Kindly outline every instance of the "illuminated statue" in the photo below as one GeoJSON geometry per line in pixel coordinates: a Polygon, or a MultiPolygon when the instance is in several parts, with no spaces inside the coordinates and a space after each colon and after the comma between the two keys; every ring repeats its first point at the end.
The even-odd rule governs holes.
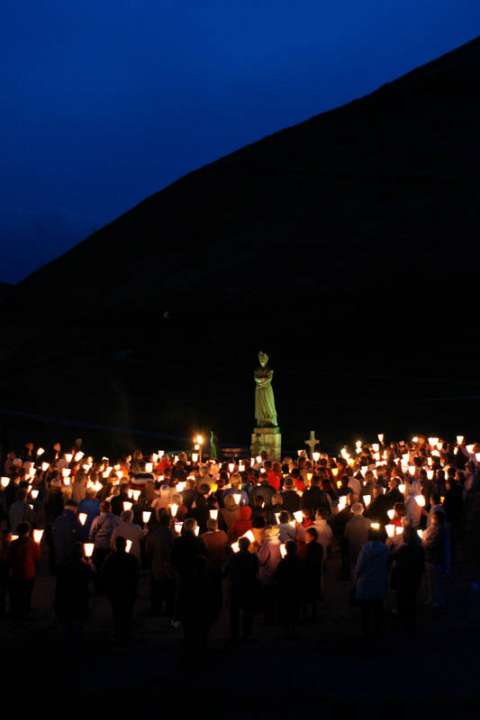
{"type": "Polygon", "coordinates": [[[254,376],[256,388],[255,395],[255,416],[257,427],[277,427],[277,415],[272,385],[273,371],[267,367],[269,358],[264,352],[260,351],[258,355],[260,366],[254,371],[254,376]]]}

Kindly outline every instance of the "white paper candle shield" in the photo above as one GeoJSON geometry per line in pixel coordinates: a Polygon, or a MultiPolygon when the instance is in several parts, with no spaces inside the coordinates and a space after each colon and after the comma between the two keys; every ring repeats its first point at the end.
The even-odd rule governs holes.
{"type": "Polygon", "coordinates": [[[33,532],[33,538],[35,542],[35,543],[40,544],[41,541],[44,533],[44,529],[34,529],[33,532]]]}
{"type": "Polygon", "coordinates": [[[128,501],[124,501],[123,504],[123,511],[128,511],[132,509],[133,505],[133,503],[128,501]]]}
{"type": "Polygon", "coordinates": [[[301,511],[297,511],[293,513],[293,515],[297,523],[302,523],[303,521],[303,512],[301,511]]]}
{"type": "Polygon", "coordinates": [[[174,503],[173,502],[170,506],[170,509],[171,515],[174,519],[176,517],[178,510],[178,504],[174,503]]]}
{"type": "Polygon", "coordinates": [[[130,553],[132,546],[132,540],[128,539],[126,541],[126,552],[129,553],[130,553]]]}
{"type": "Polygon", "coordinates": [[[142,514],[142,519],[144,524],[148,524],[150,520],[151,516],[151,511],[143,511],[142,514]]]}
{"type": "Polygon", "coordinates": [[[88,517],[87,513],[82,512],[78,514],[78,519],[81,525],[84,526],[86,522],[88,517]]]}
{"type": "Polygon", "coordinates": [[[94,550],[94,543],[84,543],[84,551],[85,557],[90,558],[92,557],[94,550]]]}
{"type": "Polygon", "coordinates": [[[209,511],[210,517],[211,519],[216,520],[218,519],[218,509],[212,509],[209,511]]]}

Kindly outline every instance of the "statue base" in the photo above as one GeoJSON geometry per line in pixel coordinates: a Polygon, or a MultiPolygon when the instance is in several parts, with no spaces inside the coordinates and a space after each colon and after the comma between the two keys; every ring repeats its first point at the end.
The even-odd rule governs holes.
{"type": "Polygon", "coordinates": [[[281,461],[281,433],[279,427],[262,427],[260,428],[255,428],[251,437],[251,456],[255,457],[263,452],[267,454],[268,460],[281,461]]]}

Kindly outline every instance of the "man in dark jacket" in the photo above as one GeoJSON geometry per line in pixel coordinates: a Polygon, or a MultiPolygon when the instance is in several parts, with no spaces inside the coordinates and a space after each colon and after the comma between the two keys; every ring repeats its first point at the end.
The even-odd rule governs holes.
{"type": "Polygon", "coordinates": [[[139,568],[137,559],[126,552],[126,541],[124,537],[118,535],[115,541],[116,550],[105,561],[102,573],[103,583],[112,608],[115,637],[118,642],[126,644],[130,637],[134,606],[137,594],[139,568]]]}
{"type": "Polygon", "coordinates": [[[75,543],[72,549],[72,555],[69,561],[58,567],[57,574],[54,608],[57,616],[64,626],[65,630],[65,638],[68,644],[72,641],[79,643],[81,639],[82,630],[89,613],[89,602],[90,596],[89,587],[93,574],[89,563],[83,559],[83,547],[81,543],[75,543]]]}
{"type": "Polygon", "coordinates": [[[55,561],[55,567],[57,568],[70,562],[73,558],[75,545],[81,536],[82,527],[78,521],[76,515],[77,507],[75,501],[69,500],[65,506],[62,514],[55,521],[53,525],[52,532],[55,561]]]}
{"type": "Polygon", "coordinates": [[[146,539],[146,554],[151,570],[151,608],[152,614],[161,614],[165,602],[165,613],[171,619],[173,618],[175,583],[174,569],[172,563],[172,553],[174,541],[174,536],[170,528],[170,515],[164,511],[160,516],[158,525],[152,527],[146,539]]]}
{"type": "Polygon", "coordinates": [[[287,478],[284,485],[285,489],[281,494],[282,498],[282,509],[287,510],[292,516],[294,512],[300,511],[301,499],[297,492],[294,490],[294,486],[292,478],[287,478]]]}
{"type": "Polygon", "coordinates": [[[257,555],[249,552],[249,539],[243,536],[239,541],[239,551],[230,558],[227,568],[227,577],[229,585],[230,605],[230,641],[234,644],[238,643],[240,624],[241,628],[242,639],[248,639],[252,631],[255,610],[258,600],[259,587],[258,582],[259,561],[257,555]]]}
{"type": "Polygon", "coordinates": [[[404,542],[392,555],[391,584],[397,595],[397,606],[400,623],[405,631],[414,634],[416,630],[416,599],[425,567],[425,554],[416,532],[412,527],[406,527],[403,534],[404,542]]]}

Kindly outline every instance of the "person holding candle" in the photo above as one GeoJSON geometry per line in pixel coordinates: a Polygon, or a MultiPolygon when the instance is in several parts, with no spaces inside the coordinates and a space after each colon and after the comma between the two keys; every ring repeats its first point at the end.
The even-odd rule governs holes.
{"type": "Polygon", "coordinates": [[[389,551],[382,540],[382,536],[378,530],[369,528],[367,541],[362,547],[357,560],[354,576],[354,597],[362,612],[362,624],[364,636],[368,638],[378,639],[383,632],[384,602],[388,586],[388,563],[389,551]]]}
{"type": "Polygon", "coordinates": [[[364,509],[362,503],[356,502],[351,507],[352,517],[348,521],[345,526],[344,536],[348,544],[350,564],[351,567],[355,567],[359,554],[364,545],[367,544],[370,525],[370,521],[363,516],[364,509]]]}
{"type": "Polygon", "coordinates": [[[305,550],[302,561],[303,563],[303,589],[304,609],[305,619],[309,615],[308,610],[311,606],[311,614],[309,619],[313,622],[317,620],[318,605],[322,597],[323,579],[324,550],[322,545],[319,541],[319,536],[316,528],[313,525],[305,530],[305,550]]]}
{"type": "Polygon", "coordinates": [[[54,605],[55,613],[64,627],[65,640],[67,645],[74,644],[78,649],[82,636],[83,626],[88,617],[90,609],[90,584],[93,574],[89,562],[83,558],[83,543],[76,542],[73,548],[71,557],[68,562],[59,567],[57,571],[54,605]]]}
{"type": "Polygon", "coordinates": [[[238,542],[240,550],[231,556],[226,569],[226,575],[228,583],[228,600],[230,623],[230,644],[238,644],[240,634],[243,641],[249,639],[252,632],[255,610],[258,602],[259,588],[258,578],[259,564],[257,554],[249,552],[250,540],[242,536],[238,542]]]}
{"type": "Polygon", "coordinates": [[[133,522],[134,515],[133,510],[126,510],[122,512],[119,523],[115,526],[111,535],[111,548],[115,550],[117,537],[122,537],[126,540],[130,540],[132,543],[129,553],[133,555],[137,560],[140,565],[141,561],[141,544],[144,537],[144,533],[141,527],[133,522]]]}
{"type": "Polygon", "coordinates": [[[63,512],[54,522],[52,528],[52,533],[54,557],[55,568],[67,564],[72,559],[74,547],[81,536],[82,527],[78,520],[76,515],[77,509],[76,503],[72,500],[68,500],[65,505],[63,512]]]}
{"type": "Polygon", "coordinates": [[[12,541],[7,551],[7,564],[9,572],[10,611],[13,619],[18,620],[26,620],[31,608],[31,599],[36,576],[36,564],[40,556],[40,546],[30,537],[31,525],[27,522],[21,522],[17,528],[18,539],[12,541]]]}
{"type": "Polygon", "coordinates": [[[425,554],[417,533],[410,525],[404,528],[403,543],[393,552],[391,560],[391,587],[396,593],[398,615],[401,626],[405,632],[414,635],[416,631],[416,601],[425,566],[425,554]]]}
{"type": "Polygon", "coordinates": [[[433,513],[431,525],[425,530],[422,542],[425,552],[425,556],[427,583],[427,599],[426,603],[432,606],[436,610],[443,610],[445,606],[445,577],[449,574],[450,568],[450,547],[446,524],[445,512],[438,511],[433,513]]]}
{"type": "Polygon", "coordinates": [[[89,539],[94,542],[95,547],[93,557],[93,563],[98,573],[96,582],[98,592],[101,588],[101,571],[104,563],[111,550],[111,537],[115,528],[118,524],[119,520],[111,511],[111,507],[109,501],[103,501],[100,505],[100,514],[93,520],[89,534],[89,539]]]}
{"type": "Polygon", "coordinates": [[[137,595],[139,571],[139,564],[135,556],[126,552],[126,538],[118,536],[115,542],[115,551],[106,558],[102,571],[102,581],[111,605],[114,625],[114,633],[116,641],[120,644],[124,645],[128,644],[130,638],[134,607],[137,595]]]}
{"type": "Polygon", "coordinates": [[[162,614],[164,603],[166,616],[172,621],[174,612],[175,576],[172,560],[172,553],[174,541],[174,535],[170,527],[170,517],[167,511],[162,511],[156,524],[151,527],[145,541],[145,551],[151,574],[150,594],[151,602],[151,611],[154,616],[162,614]]]}
{"type": "Polygon", "coordinates": [[[304,566],[298,556],[297,549],[297,543],[292,541],[287,541],[285,546],[286,550],[286,556],[280,559],[274,573],[274,580],[278,598],[279,619],[284,628],[285,632],[290,636],[294,635],[296,627],[298,624],[300,617],[301,604],[303,599],[301,589],[303,585],[304,573],[304,566]]]}

